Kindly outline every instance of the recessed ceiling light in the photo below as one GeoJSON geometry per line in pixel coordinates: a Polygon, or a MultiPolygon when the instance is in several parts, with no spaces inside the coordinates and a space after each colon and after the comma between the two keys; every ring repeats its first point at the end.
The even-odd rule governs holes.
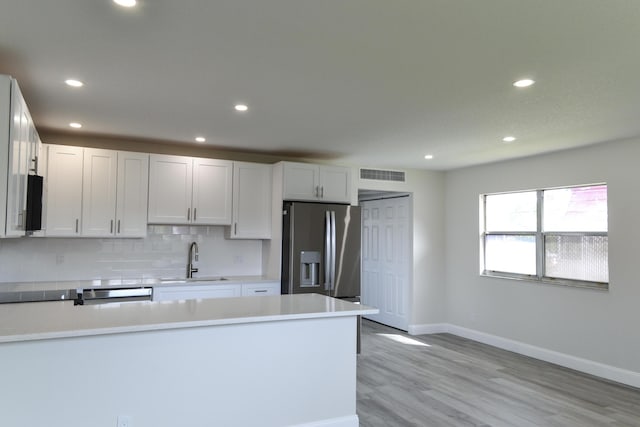
{"type": "Polygon", "coordinates": [[[516,138],[512,136],[507,136],[503,138],[502,141],[506,143],[510,143],[516,140],[516,138]]]}
{"type": "Polygon", "coordinates": [[[83,82],[76,79],[68,79],[64,81],[66,82],[64,83],[71,87],[81,87],[85,84],[83,82]]]}
{"type": "Polygon", "coordinates": [[[73,122],[69,123],[69,125],[70,127],[78,129],[82,127],[82,124],[76,122],[73,122]]]}
{"type": "Polygon", "coordinates": [[[424,156],[425,159],[430,160],[434,158],[434,156],[430,154],[428,154],[424,156]]]}
{"type": "Polygon", "coordinates": [[[195,141],[200,142],[205,142],[206,140],[206,138],[199,136],[195,138],[195,141]]]}
{"type": "Polygon", "coordinates": [[[520,88],[523,88],[528,87],[534,84],[535,82],[534,80],[530,79],[522,79],[513,83],[513,86],[520,88]]]}
{"type": "Polygon", "coordinates": [[[137,1],[135,0],[113,0],[114,2],[115,3],[123,7],[134,7],[137,3],[137,1]]]}
{"type": "Polygon", "coordinates": [[[248,106],[244,104],[238,104],[234,106],[234,108],[235,110],[241,112],[245,112],[248,110],[248,106]]]}

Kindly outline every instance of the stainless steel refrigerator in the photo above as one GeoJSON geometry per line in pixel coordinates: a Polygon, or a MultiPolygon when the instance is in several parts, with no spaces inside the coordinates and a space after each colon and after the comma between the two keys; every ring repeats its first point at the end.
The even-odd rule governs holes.
{"type": "Polygon", "coordinates": [[[282,289],[282,294],[318,293],[334,297],[358,301],[360,296],[361,243],[361,214],[359,206],[300,202],[283,202],[282,289]]]}

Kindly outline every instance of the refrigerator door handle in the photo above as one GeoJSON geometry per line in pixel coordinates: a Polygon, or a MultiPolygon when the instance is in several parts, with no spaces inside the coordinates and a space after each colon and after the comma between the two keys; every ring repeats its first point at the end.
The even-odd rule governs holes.
{"type": "Polygon", "coordinates": [[[335,211],[331,211],[331,290],[335,290],[336,272],[336,215],[335,211]]]}
{"type": "Polygon", "coordinates": [[[331,284],[331,267],[332,263],[331,254],[331,214],[328,210],[325,213],[325,246],[324,267],[325,290],[330,290],[332,285],[331,284]]]}

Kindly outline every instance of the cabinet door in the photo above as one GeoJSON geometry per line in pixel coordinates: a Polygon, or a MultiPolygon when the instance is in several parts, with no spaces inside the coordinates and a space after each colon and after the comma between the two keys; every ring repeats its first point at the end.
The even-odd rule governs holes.
{"type": "Polygon", "coordinates": [[[234,162],[233,177],[233,220],[230,237],[235,238],[267,239],[271,238],[271,195],[272,169],[271,165],[254,163],[234,162]]]}
{"type": "Polygon", "coordinates": [[[82,204],[83,153],[83,148],[54,145],[49,145],[48,151],[47,191],[46,214],[46,236],[79,236],[82,204]]]}
{"type": "Polygon", "coordinates": [[[25,102],[15,81],[12,82],[11,89],[11,120],[9,138],[8,180],[6,234],[8,236],[25,236],[25,231],[27,180],[32,161],[32,150],[31,143],[35,129],[25,102]]]}
{"type": "Polygon", "coordinates": [[[351,189],[351,171],[349,167],[327,166],[320,166],[319,170],[320,192],[320,197],[322,201],[333,202],[339,202],[350,203],[351,189]]]}
{"type": "Polygon", "coordinates": [[[233,163],[229,161],[210,159],[194,158],[193,179],[192,223],[196,224],[215,225],[231,225],[232,200],[232,185],[233,163]]]}
{"type": "Polygon", "coordinates": [[[284,162],[284,181],[283,196],[285,200],[318,200],[319,190],[319,169],[318,165],[300,163],[284,162]]]}
{"type": "Polygon", "coordinates": [[[192,180],[192,158],[179,156],[150,155],[148,222],[159,224],[189,224],[191,216],[192,180]]]}
{"type": "Polygon", "coordinates": [[[92,237],[113,236],[115,232],[116,183],[117,177],[117,151],[85,148],[84,153],[82,190],[82,235],[92,237]]]}
{"type": "Polygon", "coordinates": [[[12,122],[11,105],[11,89],[12,81],[10,77],[5,75],[0,75],[0,237],[4,237],[6,234],[7,195],[7,189],[9,149],[10,145],[9,139],[12,122]]]}
{"type": "Polygon", "coordinates": [[[118,152],[116,203],[116,219],[115,232],[117,237],[145,237],[147,233],[147,209],[148,185],[149,155],[145,153],[118,152]]]}

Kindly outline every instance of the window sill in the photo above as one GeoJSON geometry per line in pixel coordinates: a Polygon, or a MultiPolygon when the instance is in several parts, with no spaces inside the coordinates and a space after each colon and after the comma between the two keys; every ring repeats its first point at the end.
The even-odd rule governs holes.
{"type": "Polygon", "coordinates": [[[536,284],[547,284],[556,286],[580,288],[602,291],[609,291],[609,283],[592,282],[575,280],[546,278],[539,279],[534,276],[502,274],[495,272],[482,272],[479,276],[484,277],[495,278],[530,282],[536,284]]]}

